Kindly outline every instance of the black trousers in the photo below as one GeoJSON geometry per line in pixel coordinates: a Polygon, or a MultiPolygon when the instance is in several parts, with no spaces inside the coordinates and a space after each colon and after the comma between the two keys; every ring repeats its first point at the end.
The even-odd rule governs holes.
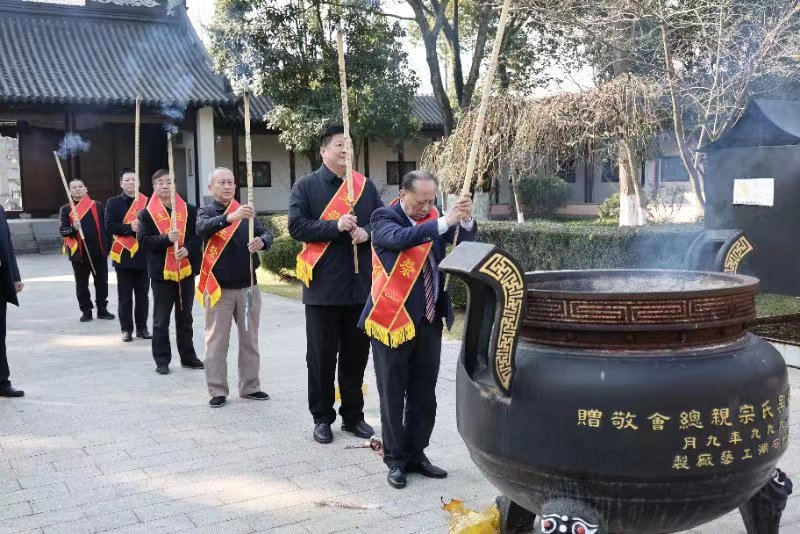
{"type": "Polygon", "coordinates": [[[3,292],[0,290],[0,387],[6,386],[10,385],[9,376],[10,378],[10,372],[8,364],[6,348],[6,330],[7,308],[7,303],[3,296],[3,292]]]}
{"type": "Polygon", "coordinates": [[[428,445],[434,427],[437,405],[435,391],[440,364],[442,329],[442,319],[437,319],[433,325],[424,318],[416,328],[416,337],[393,349],[376,340],[372,340],[373,360],[380,399],[381,421],[385,463],[390,467],[402,467],[425,459],[424,450],[428,445]]]}
{"type": "Polygon", "coordinates": [[[195,288],[195,279],[193,275],[181,280],[180,286],[182,302],[182,309],[178,303],[178,290],[179,284],[173,281],[151,280],[154,302],[152,351],[156,366],[167,366],[171,361],[171,349],[169,337],[170,314],[174,311],[177,349],[182,363],[189,363],[197,358],[193,343],[192,312],[195,288]]]}
{"type": "MultiPolygon", "coordinates": [[[[76,285],[76,293],[81,311],[87,311],[93,309],[89,287],[89,279],[92,274],[90,265],[87,260],[83,259],[80,261],[71,261],[74,273],[76,285]]],[[[92,259],[96,274],[94,275],[95,301],[98,309],[107,309],[108,295],[108,266],[106,258],[93,257],[92,259]]]]}
{"type": "Polygon", "coordinates": [[[146,270],[129,269],[117,268],[118,315],[122,332],[134,332],[134,322],[137,332],[146,329],[149,309],[149,277],[146,270]]]}
{"type": "Polygon", "coordinates": [[[305,305],[306,318],[308,385],[309,408],[315,424],[325,423],[332,424],[337,417],[334,409],[335,395],[335,383],[338,357],[338,381],[341,399],[339,412],[342,419],[346,424],[353,424],[362,420],[364,403],[362,385],[369,354],[369,338],[357,325],[362,306],[325,306],[305,305]]]}

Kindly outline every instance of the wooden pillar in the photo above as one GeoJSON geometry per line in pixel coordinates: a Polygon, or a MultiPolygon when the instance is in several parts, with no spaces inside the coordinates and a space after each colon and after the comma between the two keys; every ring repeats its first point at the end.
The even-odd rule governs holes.
{"type": "Polygon", "coordinates": [[[296,158],[294,149],[289,151],[290,169],[290,190],[293,189],[296,179],[296,158]]]}
{"type": "Polygon", "coordinates": [[[238,142],[239,138],[239,129],[237,125],[233,125],[231,131],[232,153],[233,170],[232,171],[236,182],[235,195],[236,200],[240,202],[240,188],[241,180],[246,179],[246,176],[240,176],[239,167],[240,165],[239,148],[238,142]]]}

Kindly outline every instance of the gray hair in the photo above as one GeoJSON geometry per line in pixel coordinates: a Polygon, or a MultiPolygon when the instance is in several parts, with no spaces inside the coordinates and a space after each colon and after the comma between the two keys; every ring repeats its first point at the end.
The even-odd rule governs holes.
{"type": "Polygon", "coordinates": [[[232,170],[228,168],[224,167],[217,167],[211,171],[208,178],[208,183],[213,185],[214,181],[214,176],[219,172],[228,172],[235,177],[235,176],[232,170]]]}
{"type": "Polygon", "coordinates": [[[438,179],[432,173],[421,170],[415,170],[408,173],[401,178],[400,189],[403,190],[413,192],[415,191],[415,185],[417,181],[427,181],[432,182],[438,186],[438,179]]]}

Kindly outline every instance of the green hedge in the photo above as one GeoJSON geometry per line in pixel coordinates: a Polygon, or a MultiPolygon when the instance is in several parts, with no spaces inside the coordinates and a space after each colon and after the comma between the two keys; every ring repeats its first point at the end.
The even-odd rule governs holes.
{"type": "MultiPolygon", "coordinates": [[[[671,269],[683,268],[684,257],[691,243],[704,228],[697,225],[655,225],[636,228],[621,228],[617,226],[590,224],[574,224],[552,221],[537,220],[520,225],[514,222],[480,222],[477,240],[498,245],[514,256],[526,271],[577,269],[616,269],[627,268],[650,269],[656,268],[671,269]]],[[[463,307],[466,303],[466,288],[459,280],[451,284],[451,295],[455,305],[463,307]]]]}
{"type": "Polygon", "coordinates": [[[273,235],[276,238],[289,235],[288,226],[288,215],[284,214],[278,215],[265,215],[259,216],[260,220],[273,235]]]}
{"type": "Polygon", "coordinates": [[[285,277],[290,277],[294,276],[296,264],[296,257],[300,252],[302,248],[301,243],[294,241],[288,234],[274,239],[272,246],[269,250],[259,252],[261,264],[264,268],[273,273],[285,277]]]}
{"type": "MultiPolygon", "coordinates": [[[[478,241],[497,244],[518,259],[526,271],[573,269],[655,268],[676,269],[682,268],[685,254],[693,240],[703,229],[697,225],[654,225],[637,228],[622,228],[610,225],[580,224],[541,220],[535,220],[521,225],[512,221],[479,222],[478,241]]],[[[301,244],[288,237],[286,214],[261,218],[276,237],[271,250],[261,253],[262,266],[280,276],[293,276],[296,256],[301,250],[301,244]]],[[[454,303],[462,307],[466,301],[466,289],[458,280],[453,280],[451,291],[454,303]]]]}
{"type": "Polygon", "coordinates": [[[638,268],[682,268],[685,254],[692,242],[704,228],[697,225],[653,225],[635,228],[621,228],[617,226],[592,224],[573,224],[554,221],[536,220],[522,225],[512,222],[484,222],[479,225],[478,241],[496,244],[512,254],[522,265],[526,271],[539,270],[638,268]]]}

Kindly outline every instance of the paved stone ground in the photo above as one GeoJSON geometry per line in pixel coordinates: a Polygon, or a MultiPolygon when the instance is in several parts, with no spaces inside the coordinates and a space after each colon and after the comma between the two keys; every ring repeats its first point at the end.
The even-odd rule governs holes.
{"type": "MultiPolygon", "coordinates": [[[[448,516],[440,510],[440,499],[460,498],[476,508],[489,504],[496,493],[472,464],[456,430],[454,373],[458,344],[446,343],[438,392],[440,409],[429,457],[450,471],[450,477],[439,482],[411,476],[407,490],[397,491],[385,484],[385,467],[371,450],[345,448],[362,442],[336,430],[333,445],[316,445],[311,438],[312,423],[306,408],[306,371],[304,359],[304,320],[300,303],[266,295],[261,325],[262,383],[273,399],[265,403],[233,397],[222,410],[209,409],[203,373],[174,366],[170,376],[157,376],[146,342],[120,343],[117,322],[79,323],[69,265],[61,256],[22,256],[19,263],[26,283],[21,309],[10,309],[8,341],[13,384],[26,390],[24,400],[0,400],[0,533],[169,532],[185,530],[231,534],[255,532],[296,533],[352,532],[375,533],[447,532],[448,516]],[[368,508],[356,511],[317,504],[338,502],[354,503],[368,508]]],[[[737,512],[693,533],[744,533],[737,512]]],[[[379,427],[378,402],[371,367],[367,374],[367,421],[379,427]]],[[[800,533],[800,499],[791,498],[781,532],[800,533]]],[[[798,423],[791,425],[795,441],[780,466],[790,473],[800,473],[797,453],[798,423]]],[[[195,343],[202,358],[202,315],[196,307],[195,343]]],[[[231,358],[229,376],[236,381],[235,359],[231,358]]],[[[800,371],[791,371],[793,383],[800,383],[800,371]]]]}

